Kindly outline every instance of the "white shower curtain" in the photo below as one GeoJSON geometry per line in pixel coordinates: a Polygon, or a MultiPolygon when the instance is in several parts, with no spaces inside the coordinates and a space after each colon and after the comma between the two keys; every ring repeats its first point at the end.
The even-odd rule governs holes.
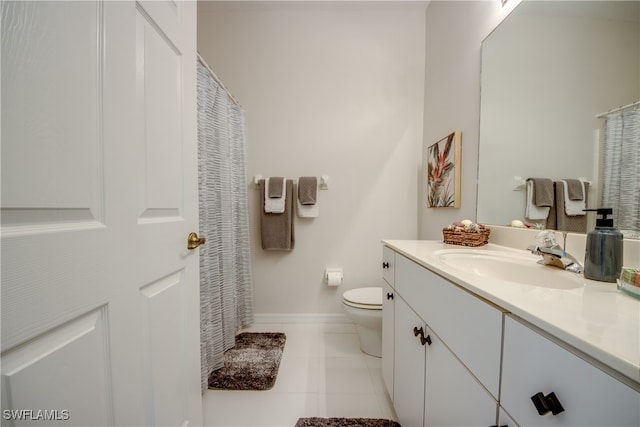
{"type": "Polygon", "coordinates": [[[615,226],[622,230],[640,230],[640,110],[635,110],[612,114],[608,115],[605,120],[605,136],[603,150],[603,196],[602,207],[613,208],[613,217],[615,226]]]}
{"type": "Polygon", "coordinates": [[[207,239],[206,244],[200,247],[201,327],[201,372],[202,390],[206,390],[208,377],[211,372],[222,367],[224,351],[234,346],[236,333],[243,327],[253,322],[253,309],[249,238],[248,201],[245,160],[244,112],[229,96],[225,88],[218,83],[200,57],[197,72],[199,196],[200,234],[207,239]]]}

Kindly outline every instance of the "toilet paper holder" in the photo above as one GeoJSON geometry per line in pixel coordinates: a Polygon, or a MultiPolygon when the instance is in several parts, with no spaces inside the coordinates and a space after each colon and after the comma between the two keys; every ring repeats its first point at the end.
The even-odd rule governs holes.
{"type": "Polygon", "coordinates": [[[325,271],[324,278],[328,286],[338,286],[342,284],[343,278],[343,268],[326,268],[325,271]]]}

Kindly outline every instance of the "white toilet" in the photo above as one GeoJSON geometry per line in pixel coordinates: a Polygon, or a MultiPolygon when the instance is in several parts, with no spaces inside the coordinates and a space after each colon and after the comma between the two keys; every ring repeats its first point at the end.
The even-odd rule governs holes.
{"type": "Polygon", "coordinates": [[[343,293],[343,302],[342,307],[347,317],[356,323],[360,340],[360,347],[363,352],[372,356],[381,357],[382,314],[382,287],[365,287],[348,290],[343,293]]]}

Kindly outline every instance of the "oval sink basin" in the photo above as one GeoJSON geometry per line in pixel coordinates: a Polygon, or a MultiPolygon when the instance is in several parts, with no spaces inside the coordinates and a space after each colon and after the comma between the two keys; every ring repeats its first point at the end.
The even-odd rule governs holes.
{"type": "Polygon", "coordinates": [[[450,267],[482,277],[492,279],[540,287],[559,289],[571,289],[583,286],[582,276],[553,267],[536,263],[540,258],[533,255],[528,256],[513,253],[483,250],[463,249],[439,250],[435,255],[440,261],[450,267]]]}

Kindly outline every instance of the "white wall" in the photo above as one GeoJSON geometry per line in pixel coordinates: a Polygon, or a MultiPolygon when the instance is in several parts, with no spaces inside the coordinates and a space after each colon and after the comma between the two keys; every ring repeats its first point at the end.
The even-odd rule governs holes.
{"type": "Polygon", "coordinates": [[[490,1],[432,1],[427,9],[426,24],[426,60],[424,123],[424,145],[431,145],[456,129],[462,132],[462,148],[461,205],[459,209],[426,207],[426,171],[422,171],[420,206],[420,239],[441,239],[443,227],[456,220],[467,218],[475,221],[480,102],[480,50],[482,41],[519,2],[511,0],[502,8],[500,0],[490,1]]]}
{"type": "Polygon", "coordinates": [[[312,220],[296,219],[296,248],[290,253],[262,251],[259,240],[257,191],[250,190],[252,260],[256,313],[340,313],[341,293],[348,288],[381,284],[381,238],[413,239],[418,237],[418,183],[420,178],[423,119],[425,28],[424,5],[417,3],[355,3],[344,5],[295,2],[223,3],[199,3],[198,50],[246,110],[248,135],[248,179],[256,174],[294,178],[307,175],[330,175],[329,191],[319,191],[320,217],[312,220]],[[323,282],[324,267],[343,267],[345,283],[339,288],[328,288],[323,282]]]}

